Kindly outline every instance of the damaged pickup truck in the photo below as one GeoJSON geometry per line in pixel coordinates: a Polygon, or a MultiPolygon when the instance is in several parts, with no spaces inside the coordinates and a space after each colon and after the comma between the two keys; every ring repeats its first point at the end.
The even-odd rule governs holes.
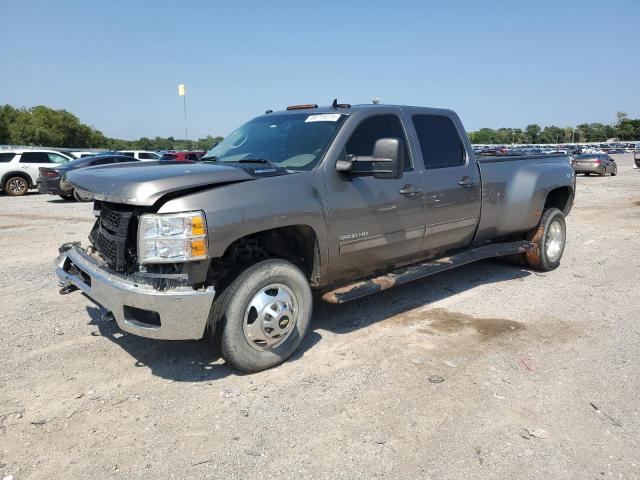
{"type": "Polygon", "coordinates": [[[310,327],[314,289],[327,302],[341,303],[458,266],[489,257],[509,256],[534,269],[551,270],[559,265],[566,239],[565,217],[572,208],[576,178],[566,156],[476,157],[457,114],[449,110],[402,106],[337,104],[331,106],[299,105],[280,112],[269,111],[240,127],[206,154],[202,163],[123,164],[72,171],[68,178],[77,190],[93,197],[96,221],[85,247],[74,241],[61,246],[56,270],[65,294],[78,289],[113,314],[121,330],[153,339],[198,339],[208,336],[231,367],[250,373],[280,364],[296,351],[310,327]]]}

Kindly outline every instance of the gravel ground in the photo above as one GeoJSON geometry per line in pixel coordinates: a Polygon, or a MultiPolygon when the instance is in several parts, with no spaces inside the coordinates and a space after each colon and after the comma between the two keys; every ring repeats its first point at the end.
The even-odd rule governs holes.
{"type": "Polygon", "coordinates": [[[640,297],[637,292],[640,275],[640,171],[631,169],[631,155],[618,155],[618,177],[579,177],[576,204],[568,220],[568,240],[562,264],[555,272],[535,273],[497,261],[480,262],[338,307],[316,302],[312,330],[299,354],[279,368],[253,375],[238,375],[216,360],[203,342],[159,342],[124,334],[112,323],[100,320],[102,312],[81,294],[59,296],[52,263],[61,242],[86,238],[92,223],[91,205],[65,202],[50,196],[32,194],[22,198],[0,197],[0,366],[0,477],[13,475],[15,480],[59,478],[386,478],[459,479],[640,478],[640,326],[640,297]],[[428,377],[442,376],[445,382],[433,383],[428,377]]]}

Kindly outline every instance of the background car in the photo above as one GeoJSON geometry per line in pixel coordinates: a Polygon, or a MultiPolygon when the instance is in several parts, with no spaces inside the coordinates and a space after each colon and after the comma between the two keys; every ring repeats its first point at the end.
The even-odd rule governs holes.
{"type": "Polygon", "coordinates": [[[129,162],[137,162],[138,160],[130,156],[123,155],[116,153],[105,153],[75,160],[69,162],[54,168],[46,167],[40,167],[39,171],[40,175],[37,180],[37,188],[40,193],[46,193],[59,196],[68,200],[74,199],[78,201],[87,201],[89,199],[76,192],[74,188],[70,183],[66,181],[66,174],[73,170],[101,165],[129,162]]]}
{"type": "Polygon", "coordinates": [[[203,157],[206,152],[204,151],[176,151],[172,152],[165,152],[160,159],[162,161],[199,161],[203,157]]]}
{"type": "Polygon", "coordinates": [[[608,173],[614,176],[617,174],[617,166],[613,158],[606,154],[584,154],[574,157],[571,163],[576,173],[582,173],[587,176],[593,173],[603,176],[608,173]]]}
{"type": "Polygon", "coordinates": [[[20,196],[25,195],[30,188],[35,188],[39,174],[39,167],[62,165],[74,159],[72,157],[57,151],[44,149],[8,149],[6,150],[0,150],[0,186],[7,195],[16,196],[20,196]]]}
{"type": "Polygon", "coordinates": [[[136,150],[123,150],[116,153],[129,156],[141,161],[156,161],[160,159],[161,155],[157,153],[152,151],[136,150]]]}
{"type": "Polygon", "coordinates": [[[636,168],[640,168],[640,143],[639,143],[635,145],[634,154],[634,167],[636,168]]]}

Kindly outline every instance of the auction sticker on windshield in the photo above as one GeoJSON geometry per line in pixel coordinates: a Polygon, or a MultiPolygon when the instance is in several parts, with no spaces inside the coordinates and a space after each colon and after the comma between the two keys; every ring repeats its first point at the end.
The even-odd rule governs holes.
{"type": "Polygon", "coordinates": [[[313,114],[315,115],[311,115],[305,119],[305,122],[316,122],[321,121],[334,122],[338,121],[341,115],[342,114],[313,114]]]}

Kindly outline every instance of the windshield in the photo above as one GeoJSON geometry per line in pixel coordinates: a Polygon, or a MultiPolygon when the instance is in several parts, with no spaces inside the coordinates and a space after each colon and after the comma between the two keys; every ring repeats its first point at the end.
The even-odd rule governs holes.
{"type": "Polygon", "coordinates": [[[247,162],[255,160],[290,170],[309,171],[318,163],[345,118],[343,114],[287,114],[285,115],[268,115],[256,118],[245,124],[230,134],[203,157],[202,161],[233,162],[247,162]]]}

